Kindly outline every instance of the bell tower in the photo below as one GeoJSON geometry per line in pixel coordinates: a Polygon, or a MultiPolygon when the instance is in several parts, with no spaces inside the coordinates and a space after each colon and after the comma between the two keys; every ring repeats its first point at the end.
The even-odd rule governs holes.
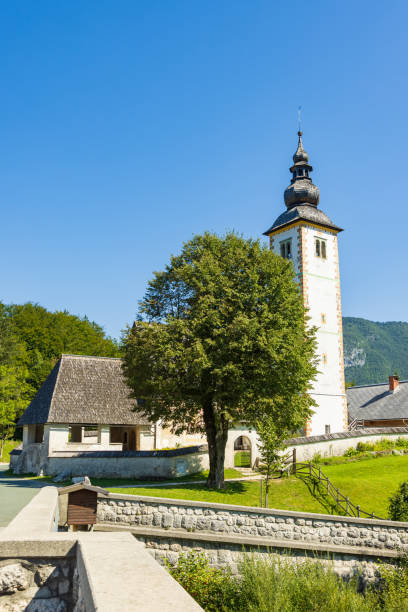
{"type": "Polygon", "coordinates": [[[269,236],[271,249],[277,254],[292,261],[310,319],[310,325],[318,327],[317,338],[319,363],[317,379],[311,383],[311,395],[317,404],[311,419],[305,426],[306,435],[317,435],[347,430],[347,408],[345,392],[341,302],[337,235],[341,231],[319,207],[319,188],[312,183],[310,175],[313,169],[309,162],[309,157],[303,147],[301,131],[298,131],[298,148],[293,156],[293,164],[290,169],[292,176],[291,182],[284,193],[284,199],[287,210],[280,215],[264,235],[269,236]]]}

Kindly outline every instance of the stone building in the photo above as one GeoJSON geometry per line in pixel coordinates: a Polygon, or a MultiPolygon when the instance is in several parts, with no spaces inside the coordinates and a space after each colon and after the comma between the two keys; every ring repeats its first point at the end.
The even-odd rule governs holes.
{"type": "Polygon", "coordinates": [[[293,164],[290,169],[292,176],[291,183],[285,191],[284,198],[287,210],[281,214],[264,234],[270,238],[270,248],[277,254],[292,261],[303,295],[304,303],[310,318],[310,324],[317,327],[318,356],[320,356],[319,373],[316,380],[312,383],[311,394],[317,405],[310,421],[306,424],[305,431],[306,435],[319,435],[343,431],[347,428],[347,409],[345,391],[340,283],[338,253],[337,234],[342,231],[319,207],[319,188],[312,183],[310,176],[312,168],[302,142],[302,132],[298,132],[298,146],[293,158],[293,164]]]}

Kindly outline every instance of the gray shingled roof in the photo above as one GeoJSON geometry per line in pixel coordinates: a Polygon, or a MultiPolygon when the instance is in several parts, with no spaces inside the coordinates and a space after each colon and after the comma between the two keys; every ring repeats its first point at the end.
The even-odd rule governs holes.
{"type": "Polygon", "coordinates": [[[272,231],[282,227],[302,220],[311,222],[326,227],[334,229],[337,231],[342,231],[342,229],[335,225],[327,215],[321,210],[316,207],[316,206],[305,203],[293,206],[284,212],[276,219],[274,223],[263,235],[269,235],[272,231]]]}
{"type": "Polygon", "coordinates": [[[371,385],[358,386],[347,389],[347,396],[349,416],[350,421],[356,419],[372,420],[376,420],[408,419],[408,381],[400,381],[398,391],[390,392],[388,383],[371,385]]]}
{"type": "Polygon", "coordinates": [[[129,398],[130,391],[123,377],[120,359],[99,357],[68,355],[63,355],[35,396],[18,423],[20,425],[31,424],[54,423],[127,425],[149,424],[149,420],[137,412],[131,411],[135,404],[135,400],[129,398]]]}

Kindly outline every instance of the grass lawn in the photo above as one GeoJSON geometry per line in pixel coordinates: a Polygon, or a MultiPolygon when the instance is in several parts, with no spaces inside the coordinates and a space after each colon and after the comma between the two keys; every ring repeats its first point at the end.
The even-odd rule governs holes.
{"type": "Polygon", "coordinates": [[[10,452],[15,448],[21,444],[23,442],[20,440],[6,440],[4,445],[2,458],[1,456],[0,461],[0,463],[9,463],[10,459],[10,452]]]}
{"type": "MultiPolygon", "coordinates": [[[[408,480],[408,456],[384,456],[338,465],[322,466],[322,470],[342,493],[349,496],[352,502],[368,512],[373,512],[379,516],[388,518],[388,496],[396,490],[401,481],[408,480]]],[[[128,494],[195,500],[247,506],[259,506],[260,484],[255,481],[226,483],[225,488],[219,491],[207,490],[205,485],[187,485],[131,489],[123,489],[116,487],[106,487],[113,492],[128,494]]],[[[290,478],[274,479],[271,484],[268,505],[272,508],[310,512],[327,513],[325,509],[310,493],[306,485],[299,479],[292,476],[290,478]]]]}
{"type": "Polygon", "coordinates": [[[236,451],[234,457],[234,463],[235,467],[251,467],[251,455],[250,451],[236,451]]]}
{"type": "MultiPolygon", "coordinates": [[[[91,481],[94,485],[106,488],[116,487],[120,487],[120,485],[128,485],[153,484],[157,483],[159,485],[159,481],[130,479],[106,478],[93,478],[92,476],[91,481]]],[[[208,478],[209,471],[207,470],[198,473],[182,476],[172,479],[171,478],[164,480],[167,482],[173,482],[200,481],[200,480],[204,481],[208,478]]],[[[224,478],[241,478],[242,474],[237,470],[230,468],[224,469],[224,478]]],[[[63,485],[68,484],[68,482],[64,482],[63,485]]],[[[73,484],[70,479],[69,484],[73,484]]]]}
{"type": "Polygon", "coordinates": [[[388,518],[388,499],[402,481],[408,480],[408,455],[400,456],[390,455],[339,465],[322,466],[322,471],[328,476],[335,486],[355,504],[359,504],[363,510],[374,513],[383,518],[388,518]]]}
{"type": "MultiPolygon", "coordinates": [[[[227,482],[222,490],[208,490],[205,485],[184,485],[165,487],[128,489],[113,487],[108,489],[113,492],[145,496],[163,497],[201,501],[248,506],[260,506],[260,486],[259,481],[240,481],[238,482],[227,482]]],[[[269,495],[269,506],[275,508],[316,512],[322,512],[321,504],[311,496],[303,482],[298,479],[292,478],[274,480],[269,495]]]]}

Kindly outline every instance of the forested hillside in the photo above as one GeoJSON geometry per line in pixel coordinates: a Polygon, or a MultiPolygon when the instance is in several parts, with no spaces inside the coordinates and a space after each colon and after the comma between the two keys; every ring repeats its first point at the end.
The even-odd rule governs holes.
{"type": "Polygon", "coordinates": [[[361,318],[343,317],[344,352],[345,358],[345,377],[347,382],[353,382],[360,384],[378,383],[387,381],[390,374],[398,373],[401,379],[408,379],[408,322],[388,322],[382,323],[369,321],[361,318]]]}
{"type": "Polygon", "coordinates": [[[15,423],[50,372],[62,353],[116,357],[120,354],[118,343],[105,335],[103,329],[95,323],[64,311],[51,312],[37,304],[28,303],[23,305],[6,305],[0,302],[0,458],[4,441],[14,433],[15,423]]]}

